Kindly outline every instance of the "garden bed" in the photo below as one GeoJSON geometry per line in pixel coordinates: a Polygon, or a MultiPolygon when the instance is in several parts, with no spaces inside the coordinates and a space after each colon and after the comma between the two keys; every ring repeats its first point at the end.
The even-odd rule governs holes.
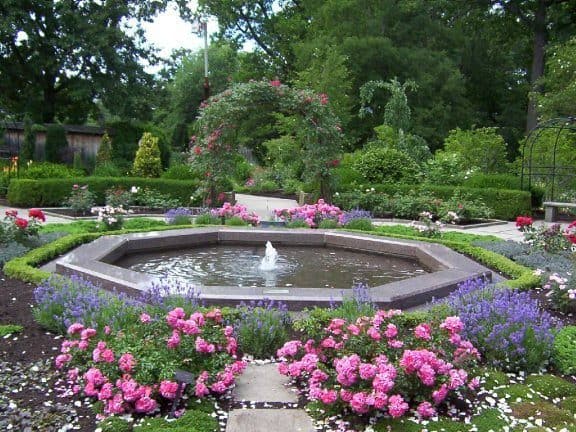
{"type": "MultiPolygon", "coordinates": [[[[42,209],[46,215],[48,215],[74,220],[89,220],[94,219],[98,216],[88,213],[79,213],[69,208],[63,207],[57,207],[55,208],[46,208],[42,209]]],[[[155,208],[139,206],[131,206],[128,214],[125,214],[124,217],[153,217],[164,216],[167,210],[160,208],[155,208]]],[[[206,209],[199,207],[190,207],[188,208],[194,216],[201,213],[206,209]]]]}

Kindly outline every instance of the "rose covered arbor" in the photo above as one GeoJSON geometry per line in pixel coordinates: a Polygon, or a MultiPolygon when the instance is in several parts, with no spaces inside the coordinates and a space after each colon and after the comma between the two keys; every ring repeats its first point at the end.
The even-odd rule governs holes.
{"type": "Polygon", "coordinates": [[[329,107],[327,94],[317,94],[310,90],[294,89],[277,81],[253,81],[234,85],[229,89],[212,97],[202,104],[198,121],[198,133],[191,151],[195,163],[203,169],[205,178],[204,184],[207,194],[207,204],[215,204],[218,200],[218,195],[223,192],[223,184],[234,170],[234,159],[239,150],[237,135],[238,125],[255,113],[265,111],[293,117],[296,123],[294,133],[300,141],[305,159],[305,180],[312,181],[318,185],[319,196],[329,201],[331,197],[330,182],[331,176],[330,169],[337,164],[336,158],[342,147],[343,137],[338,119],[329,107]]]}

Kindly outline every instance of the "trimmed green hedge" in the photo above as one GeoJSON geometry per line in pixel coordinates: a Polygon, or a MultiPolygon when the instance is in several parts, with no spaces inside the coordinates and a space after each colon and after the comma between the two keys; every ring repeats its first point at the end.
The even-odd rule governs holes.
{"type": "Polygon", "coordinates": [[[192,195],[196,192],[199,184],[197,180],[148,179],[144,178],[116,177],[83,177],[81,178],[46,179],[41,180],[19,179],[13,179],[9,184],[7,196],[10,205],[18,207],[29,207],[62,206],[62,204],[70,194],[74,184],[83,185],[88,185],[90,190],[95,193],[98,204],[105,204],[105,191],[113,187],[121,187],[128,190],[133,186],[155,190],[170,197],[178,199],[183,203],[188,203],[192,195]]]}
{"type": "MultiPolygon", "coordinates": [[[[413,191],[431,194],[438,198],[443,200],[451,198],[457,189],[463,194],[482,199],[486,205],[494,211],[494,219],[511,220],[515,219],[519,215],[531,213],[531,196],[530,192],[517,190],[486,188],[473,188],[449,186],[417,185],[395,184],[397,185],[371,185],[375,190],[371,195],[378,194],[385,195],[392,198],[396,193],[403,194],[413,191]]],[[[362,193],[356,192],[340,192],[337,200],[338,204],[348,210],[355,207],[362,193]]],[[[374,209],[361,207],[362,209],[371,211],[374,209]]],[[[376,200],[362,200],[368,202],[373,202],[376,200]]]]}

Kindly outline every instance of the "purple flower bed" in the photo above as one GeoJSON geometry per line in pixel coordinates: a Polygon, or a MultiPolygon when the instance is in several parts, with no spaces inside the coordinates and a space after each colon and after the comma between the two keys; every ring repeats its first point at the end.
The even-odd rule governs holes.
{"type": "Polygon", "coordinates": [[[536,300],[532,299],[529,293],[495,287],[482,279],[465,281],[445,301],[453,313],[460,317],[465,326],[463,333],[480,351],[484,360],[488,363],[505,370],[518,371],[523,370],[529,372],[538,371],[549,363],[555,331],[558,325],[548,312],[544,311],[536,300]]]}

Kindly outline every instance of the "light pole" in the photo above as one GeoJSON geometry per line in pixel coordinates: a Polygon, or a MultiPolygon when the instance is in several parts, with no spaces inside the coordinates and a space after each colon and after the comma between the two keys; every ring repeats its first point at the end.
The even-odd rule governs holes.
{"type": "Polygon", "coordinates": [[[200,26],[200,30],[202,31],[204,39],[204,85],[203,83],[204,89],[204,100],[207,100],[210,96],[209,70],[208,55],[208,37],[207,20],[202,20],[202,18],[199,22],[200,26]]]}

